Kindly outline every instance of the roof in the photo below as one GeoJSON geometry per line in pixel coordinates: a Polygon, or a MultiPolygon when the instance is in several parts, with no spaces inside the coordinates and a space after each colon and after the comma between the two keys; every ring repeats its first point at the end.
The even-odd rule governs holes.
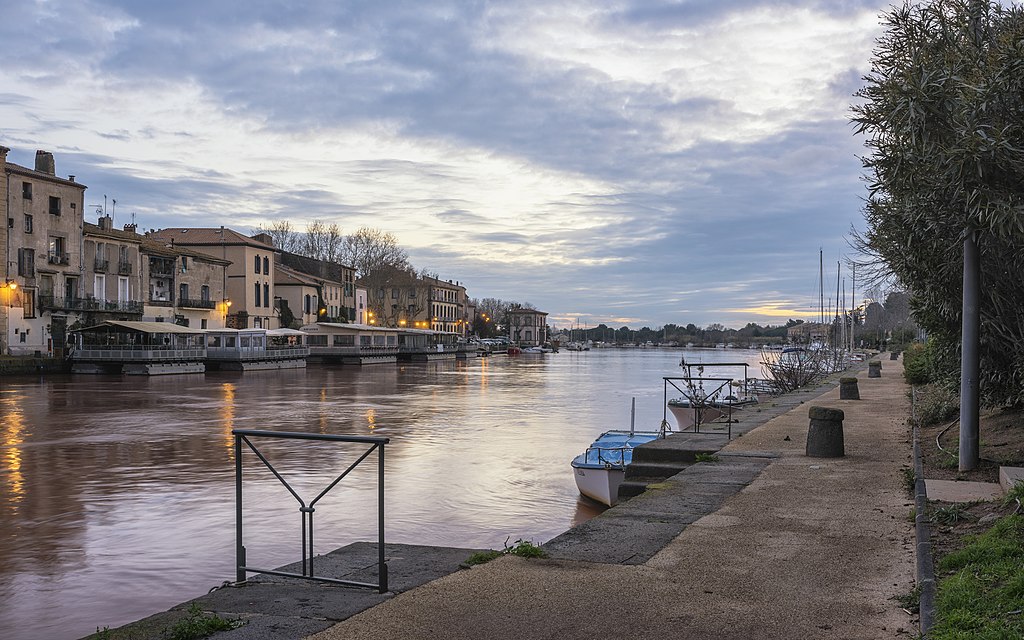
{"type": "Polygon", "coordinates": [[[322,282],[329,282],[339,286],[342,284],[331,280],[320,279],[300,272],[279,263],[275,265],[275,286],[300,285],[314,287],[319,287],[322,282]]]}
{"type": "Polygon", "coordinates": [[[509,309],[508,312],[510,314],[527,314],[542,315],[546,316],[548,313],[533,309],[525,309],[522,308],[518,309],[509,309]]]}
{"type": "Polygon", "coordinates": [[[4,167],[13,173],[43,180],[55,182],[67,186],[71,186],[85,190],[87,187],[83,184],[51,174],[34,170],[11,162],[6,162],[4,167]]]}
{"type": "Polygon", "coordinates": [[[95,236],[123,240],[129,242],[140,243],[144,240],[142,236],[134,232],[115,229],[104,229],[97,225],[87,222],[83,223],[83,233],[87,236],[95,236]]]}
{"type": "Polygon", "coordinates": [[[273,246],[224,227],[216,228],[190,228],[174,227],[151,232],[147,235],[155,240],[172,243],[176,245],[215,246],[227,245],[232,246],[241,245],[276,251],[273,246]]]}
{"type": "Polygon", "coordinates": [[[306,335],[305,332],[299,330],[287,328],[279,328],[277,329],[267,330],[266,333],[269,336],[281,336],[306,335]]]}
{"type": "Polygon", "coordinates": [[[155,240],[148,237],[142,237],[142,245],[139,252],[148,255],[152,255],[166,257],[172,257],[185,256],[215,264],[230,265],[231,261],[215,257],[208,254],[186,248],[179,245],[169,246],[167,243],[155,240]]]}
{"type": "Polygon", "coordinates": [[[116,321],[110,320],[97,325],[76,330],[74,331],[90,331],[110,327],[122,328],[131,331],[142,333],[162,333],[185,334],[205,334],[203,330],[186,327],[172,323],[162,322],[126,321],[116,321]]]}
{"type": "Polygon", "coordinates": [[[398,328],[356,323],[315,323],[317,324],[304,325],[302,331],[306,333],[312,331],[316,332],[320,326],[328,329],[345,329],[361,331],[375,331],[398,332],[398,328]]]}

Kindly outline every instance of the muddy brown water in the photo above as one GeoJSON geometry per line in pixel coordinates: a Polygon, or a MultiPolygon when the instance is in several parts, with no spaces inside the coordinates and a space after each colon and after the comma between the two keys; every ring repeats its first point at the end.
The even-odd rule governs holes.
{"type": "MultiPolygon", "coordinates": [[[[535,356],[481,358],[463,362],[335,368],[312,366],[304,370],[153,377],[63,376],[0,379],[0,635],[6,638],[77,638],[107,626],[115,627],[166,609],[234,578],[234,460],[232,428],[385,436],[392,440],[386,448],[386,534],[388,542],[494,548],[520,538],[542,543],[600,511],[577,493],[568,462],[605,429],[629,427],[631,397],[637,398],[636,428],[656,428],[663,415],[663,376],[679,375],[680,350],[603,349],[535,356]]],[[[249,565],[270,568],[299,559],[301,547],[299,505],[249,451],[243,452],[245,533],[249,565]]],[[[356,540],[376,540],[376,456],[371,456],[320,502],[315,515],[315,550],[322,554],[356,540]]],[[[298,441],[262,441],[257,444],[307,501],[346,468],[365,448],[298,441]]],[[[750,362],[752,375],[760,375],[758,352],[741,350],[686,350],[687,362],[750,362]]]]}

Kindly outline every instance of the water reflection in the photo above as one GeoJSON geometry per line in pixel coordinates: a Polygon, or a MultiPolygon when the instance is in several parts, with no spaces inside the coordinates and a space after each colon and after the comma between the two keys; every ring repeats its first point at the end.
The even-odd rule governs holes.
{"type": "MultiPolygon", "coordinates": [[[[607,350],[518,359],[505,357],[423,365],[338,368],[137,378],[86,376],[4,380],[0,395],[3,443],[0,506],[0,615],[7,638],[72,638],[149,615],[196,595],[234,575],[234,491],[233,428],[304,431],[389,437],[385,483],[387,538],[392,542],[500,548],[507,537],[543,542],[595,514],[599,508],[579,498],[567,463],[600,431],[629,425],[629,398],[637,397],[637,427],[656,428],[662,417],[662,375],[678,375],[679,352],[607,350]]],[[[298,559],[300,547],[298,505],[249,451],[243,453],[247,550],[253,566],[275,566],[298,559]]],[[[373,455],[323,498],[317,509],[317,553],[376,536],[376,469],[373,455]]],[[[259,447],[302,496],[316,495],[361,454],[364,448],[266,440],[259,447]]],[[[693,357],[756,362],[756,352],[708,352],[693,357]]]]}

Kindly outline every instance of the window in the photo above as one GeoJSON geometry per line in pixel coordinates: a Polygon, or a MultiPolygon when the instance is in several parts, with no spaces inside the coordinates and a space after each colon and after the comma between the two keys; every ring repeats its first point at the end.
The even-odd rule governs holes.
{"type": "Polygon", "coordinates": [[[24,220],[24,232],[30,235],[33,231],[33,216],[25,213],[24,220]]]}
{"type": "Polygon", "coordinates": [[[28,182],[22,182],[22,198],[25,200],[32,200],[32,183],[28,182]]]}
{"type": "Polygon", "coordinates": [[[187,272],[188,267],[187,258],[186,256],[182,256],[181,259],[181,272],[183,273],[187,272]]]}
{"type": "Polygon", "coordinates": [[[130,297],[130,292],[129,279],[126,277],[118,277],[118,302],[127,302],[130,297]]]}
{"type": "Polygon", "coordinates": [[[34,249],[30,248],[20,248],[18,251],[18,275],[30,277],[34,277],[35,273],[35,262],[34,249]]]}
{"type": "Polygon", "coordinates": [[[22,292],[23,318],[36,318],[35,303],[35,289],[29,288],[24,288],[22,292]]]}
{"type": "Polygon", "coordinates": [[[61,215],[61,198],[54,196],[49,196],[49,213],[55,215],[61,215]]]}
{"type": "Polygon", "coordinates": [[[94,277],[94,298],[100,301],[106,301],[105,280],[105,275],[101,274],[96,274],[94,277]]]}
{"type": "Polygon", "coordinates": [[[409,298],[416,298],[417,292],[415,288],[411,288],[409,291],[409,298]]]}
{"type": "Polygon", "coordinates": [[[263,272],[265,275],[269,275],[270,273],[269,261],[268,257],[263,257],[263,272]]]}
{"type": "Polygon", "coordinates": [[[385,295],[385,292],[383,288],[379,288],[381,289],[378,289],[377,294],[378,299],[384,299],[385,295]]]}
{"type": "Polygon", "coordinates": [[[327,346],[328,335],[311,335],[306,337],[306,342],[308,346],[327,346]]]}
{"type": "Polygon", "coordinates": [[[254,273],[259,274],[261,269],[260,270],[261,264],[260,257],[255,255],[254,260],[254,273]]]}
{"type": "Polygon", "coordinates": [[[189,298],[189,288],[187,283],[181,283],[179,286],[179,303],[185,303],[189,298]]]}
{"type": "Polygon", "coordinates": [[[65,251],[66,243],[64,237],[50,237],[48,244],[48,262],[55,264],[68,264],[68,257],[65,251]]]}
{"type": "Polygon", "coordinates": [[[259,283],[254,283],[255,306],[257,307],[261,306],[261,289],[259,283]]]}
{"type": "Polygon", "coordinates": [[[271,301],[269,289],[269,284],[264,282],[263,287],[263,299],[264,303],[263,306],[269,308],[271,305],[271,301]]]}
{"type": "Polygon", "coordinates": [[[208,320],[206,319],[201,319],[201,326],[200,328],[204,330],[208,328],[208,320]]]}
{"type": "Polygon", "coordinates": [[[311,296],[307,294],[304,298],[304,313],[307,314],[311,313],[312,306],[311,305],[311,296]]]}
{"type": "Polygon", "coordinates": [[[398,299],[399,297],[399,291],[397,288],[393,288],[391,294],[392,299],[398,299]]]}
{"type": "Polygon", "coordinates": [[[201,300],[204,302],[210,302],[210,289],[208,285],[201,285],[201,300]]]}

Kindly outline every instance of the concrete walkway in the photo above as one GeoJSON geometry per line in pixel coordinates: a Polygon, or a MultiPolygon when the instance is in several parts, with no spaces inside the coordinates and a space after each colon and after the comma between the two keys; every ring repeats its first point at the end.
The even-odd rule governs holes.
{"type": "MultiPolygon", "coordinates": [[[[840,401],[834,388],[733,441],[725,449],[722,464],[749,456],[764,466],[749,485],[725,500],[720,509],[689,524],[661,550],[639,564],[612,564],[574,559],[525,560],[511,556],[445,577],[404,593],[316,635],[315,640],[362,638],[526,638],[591,639],[596,638],[877,639],[913,635],[914,622],[891,598],[912,589],[914,572],[913,534],[908,514],[912,504],[900,487],[899,468],[909,463],[910,447],[904,422],[908,404],[900,363],[885,360],[882,378],[859,377],[861,401],[840,401]],[[816,459],[803,456],[811,403],[845,410],[846,458],[816,459]]],[[[645,536],[643,519],[631,518],[632,535],[639,539],[645,536]]]]}

